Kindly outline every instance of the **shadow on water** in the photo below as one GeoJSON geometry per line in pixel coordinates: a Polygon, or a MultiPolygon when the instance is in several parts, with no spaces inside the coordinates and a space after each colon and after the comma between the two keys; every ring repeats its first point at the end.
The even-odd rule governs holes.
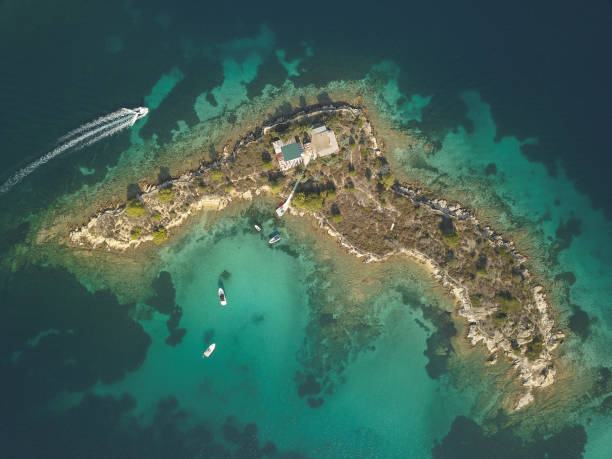
{"type": "Polygon", "coordinates": [[[183,314],[182,309],[178,304],[175,304],[175,299],[176,291],[170,273],[166,271],[161,271],[156,279],[152,283],[152,287],[156,294],[148,299],[147,303],[161,314],[168,315],[167,326],[169,333],[166,343],[171,346],[175,346],[181,343],[186,333],[186,328],[178,328],[183,314]]]}
{"type": "Polygon", "coordinates": [[[127,187],[126,194],[127,200],[129,200],[136,199],[141,193],[142,195],[142,191],[138,184],[129,184],[127,187]]]}
{"type": "Polygon", "coordinates": [[[555,458],[578,458],[582,457],[587,439],[586,431],[582,425],[568,426],[556,434],[546,438],[537,433],[533,440],[525,442],[522,438],[515,433],[512,427],[501,428],[491,435],[487,435],[482,427],[474,421],[464,416],[458,416],[454,421],[449,432],[441,441],[436,443],[432,450],[432,458],[542,458],[546,457],[555,458]]]}
{"type": "Polygon", "coordinates": [[[172,175],[171,177],[168,167],[161,167],[158,173],[158,184],[162,184],[172,179],[172,175]]]}

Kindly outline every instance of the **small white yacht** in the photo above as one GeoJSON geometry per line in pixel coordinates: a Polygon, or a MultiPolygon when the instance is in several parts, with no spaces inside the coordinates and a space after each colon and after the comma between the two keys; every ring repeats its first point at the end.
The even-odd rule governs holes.
{"type": "Polygon", "coordinates": [[[221,288],[219,288],[218,293],[220,303],[222,306],[226,306],[227,304],[227,299],[224,290],[221,288]]]}
{"type": "Polygon", "coordinates": [[[260,232],[262,231],[261,225],[260,227],[258,224],[255,224],[254,226],[257,231],[260,232]]]}
{"type": "Polygon", "coordinates": [[[202,357],[203,358],[207,358],[212,354],[215,349],[216,345],[217,344],[213,343],[203,352],[202,357]]]}
{"type": "Polygon", "coordinates": [[[269,244],[273,244],[279,241],[280,241],[281,237],[279,234],[275,234],[269,241],[269,244]]]}

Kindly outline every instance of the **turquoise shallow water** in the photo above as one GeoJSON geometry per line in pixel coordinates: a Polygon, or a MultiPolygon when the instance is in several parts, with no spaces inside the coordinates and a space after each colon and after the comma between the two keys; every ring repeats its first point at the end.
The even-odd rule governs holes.
{"type": "MultiPolygon", "coordinates": [[[[475,393],[457,391],[446,379],[432,380],[425,370],[428,360],[423,353],[433,326],[414,305],[406,304],[395,290],[378,295],[373,303],[364,306],[371,310],[370,318],[382,324],[381,336],[351,358],[332,394],[327,396],[322,406],[311,408],[304,397],[300,397],[295,379],[296,371],[304,371],[302,355],[305,342],[316,348],[319,343],[310,341],[305,330],[310,319],[309,290],[318,265],[302,244],[298,254],[286,254],[281,244],[291,245],[291,233],[281,230],[285,240],[271,249],[265,237],[255,232],[245,218],[236,217],[231,220],[222,219],[213,234],[198,228],[163,250],[163,270],[170,273],[176,293],[175,301],[184,311],[179,326],[187,330],[182,342],[174,347],[167,344],[166,315],[157,314],[143,326],[153,340],[143,365],[118,383],[110,385],[99,384],[94,392],[118,396],[127,391],[135,397],[142,422],[151,422],[159,400],[172,394],[194,422],[204,422],[223,436],[223,424],[232,416],[241,421],[257,423],[260,439],[271,440],[282,451],[292,450],[310,457],[353,457],[357,456],[420,457],[427,455],[435,439],[444,435],[457,415],[470,413],[475,393]],[[227,293],[228,307],[221,307],[216,296],[217,283],[221,280],[227,293]],[[200,359],[200,353],[211,342],[216,342],[216,349],[210,359],[200,359]],[[219,276],[225,271],[231,274],[226,280],[219,276]]],[[[407,283],[416,300],[427,301],[420,286],[407,283]]],[[[347,345],[351,338],[352,331],[347,330],[347,345]]]]}

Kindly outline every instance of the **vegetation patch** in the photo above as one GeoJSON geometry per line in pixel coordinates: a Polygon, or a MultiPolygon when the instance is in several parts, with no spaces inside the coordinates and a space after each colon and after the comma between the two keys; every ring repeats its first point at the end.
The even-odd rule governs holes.
{"type": "Polygon", "coordinates": [[[142,233],[142,227],[138,226],[136,226],[132,228],[130,234],[131,239],[136,240],[140,238],[142,233]]]}
{"type": "Polygon", "coordinates": [[[447,234],[443,234],[442,239],[445,245],[446,245],[451,248],[454,248],[458,246],[459,242],[459,235],[454,231],[451,233],[447,234]]]}
{"type": "Polygon", "coordinates": [[[496,312],[492,315],[492,317],[493,323],[498,327],[500,327],[506,323],[508,317],[506,313],[500,311],[496,312]]]}
{"type": "Polygon", "coordinates": [[[520,310],[521,305],[519,301],[511,296],[509,292],[501,292],[495,296],[495,300],[500,305],[501,311],[507,314],[520,310]]]}
{"type": "Polygon", "coordinates": [[[439,227],[442,233],[442,240],[445,245],[451,248],[457,247],[459,243],[459,237],[452,221],[449,217],[443,216],[441,221],[439,227]]]}
{"type": "Polygon", "coordinates": [[[380,181],[381,184],[387,189],[391,188],[394,185],[395,181],[395,177],[390,173],[388,173],[383,175],[380,181]]]}
{"type": "Polygon", "coordinates": [[[153,241],[156,245],[160,245],[161,244],[168,239],[168,233],[166,228],[162,227],[159,227],[153,231],[153,241]]]}
{"type": "Polygon", "coordinates": [[[323,205],[323,199],[320,194],[313,193],[307,194],[303,192],[298,192],[293,196],[292,204],[294,207],[312,211],[317,211],[321,209],[323,205]]]}
{"type": "Polygon", "coordinates": [[[327,201],[332,201],[336,199],[337,197],[337,191],[334,189],[330,189],[324,192],[324,196],[327,201]]]}
{"type": "Polygon", "coordinates": [[[541,335],[536,335],[533,339],[527,346],[526,356],[532,361],[537,359],[542,351],[543,347],[543,341],[541,335]]]}
{"type": "Polygon", "coordinates": [[[220,182],[223,178],[223,173],[219,170],[214,170],[210,172],[210,179],[216,182],[220,182]]]}
{"type": "Polygon", "coordinates": [[[472,306],[476,308],[481,307],[481,296],[479,295],[470,295],[470,297],[469,298],[472,305],[472,306]]]}
{"type": "Polygon", "coordinates": [[[162,217],[160,212],[159,211],[155,211],[151,216],[151,220],[154,222],[156,222],[160,221],[162,217]]]}
{"type": "Polygon", "coordinates": [[[172,189],[168,188],[165,188],[158,191],[158,198],[161,203],[167,203],[173,200],[174,196],[174,193],[172,189]]]}
{"type": "Polygon", "coordinates": [[[145,212],[145,208],[144,203],[136,199],[132,199],[127,202],[126,209],[126,216],[135,218],[142,216],[145,212]]]}

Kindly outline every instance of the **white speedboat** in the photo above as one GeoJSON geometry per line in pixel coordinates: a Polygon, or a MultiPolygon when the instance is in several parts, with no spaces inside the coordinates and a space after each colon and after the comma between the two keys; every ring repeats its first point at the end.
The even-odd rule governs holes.
{"type": "Polygon", "coordinates": [[[207,358],[212,354],[215,349],[216,345],[217,344],[213,343],[203,352],[202,357],[203,358],[207,358]]]}
{"type": "Polygon", "coordinates": [[[269,244],[273,244],[279,241],[280,241],[281,237],[279,234],[275,234],[269,241],[269,244]]]}
{"type": "Polygon", "coordinates": [[[136,120],[140,119],[144,117],[148,114],[149,109],[146,107],[138,107],[132,110],[134,111],[136,116],[136,120]]]}
{"type": "Polygon", "coordinates": [[[262,228],[257,224],[254,225],[254,226],[257,231],[260,232],[262,231],[262,228]]]}
{"type": "Polygon", "coordinates": [[[224,290],[221,288],[219,288],[218,293],[220,303],[222,306],[226,306],[227,304],[227,299],[224,290]]]}

